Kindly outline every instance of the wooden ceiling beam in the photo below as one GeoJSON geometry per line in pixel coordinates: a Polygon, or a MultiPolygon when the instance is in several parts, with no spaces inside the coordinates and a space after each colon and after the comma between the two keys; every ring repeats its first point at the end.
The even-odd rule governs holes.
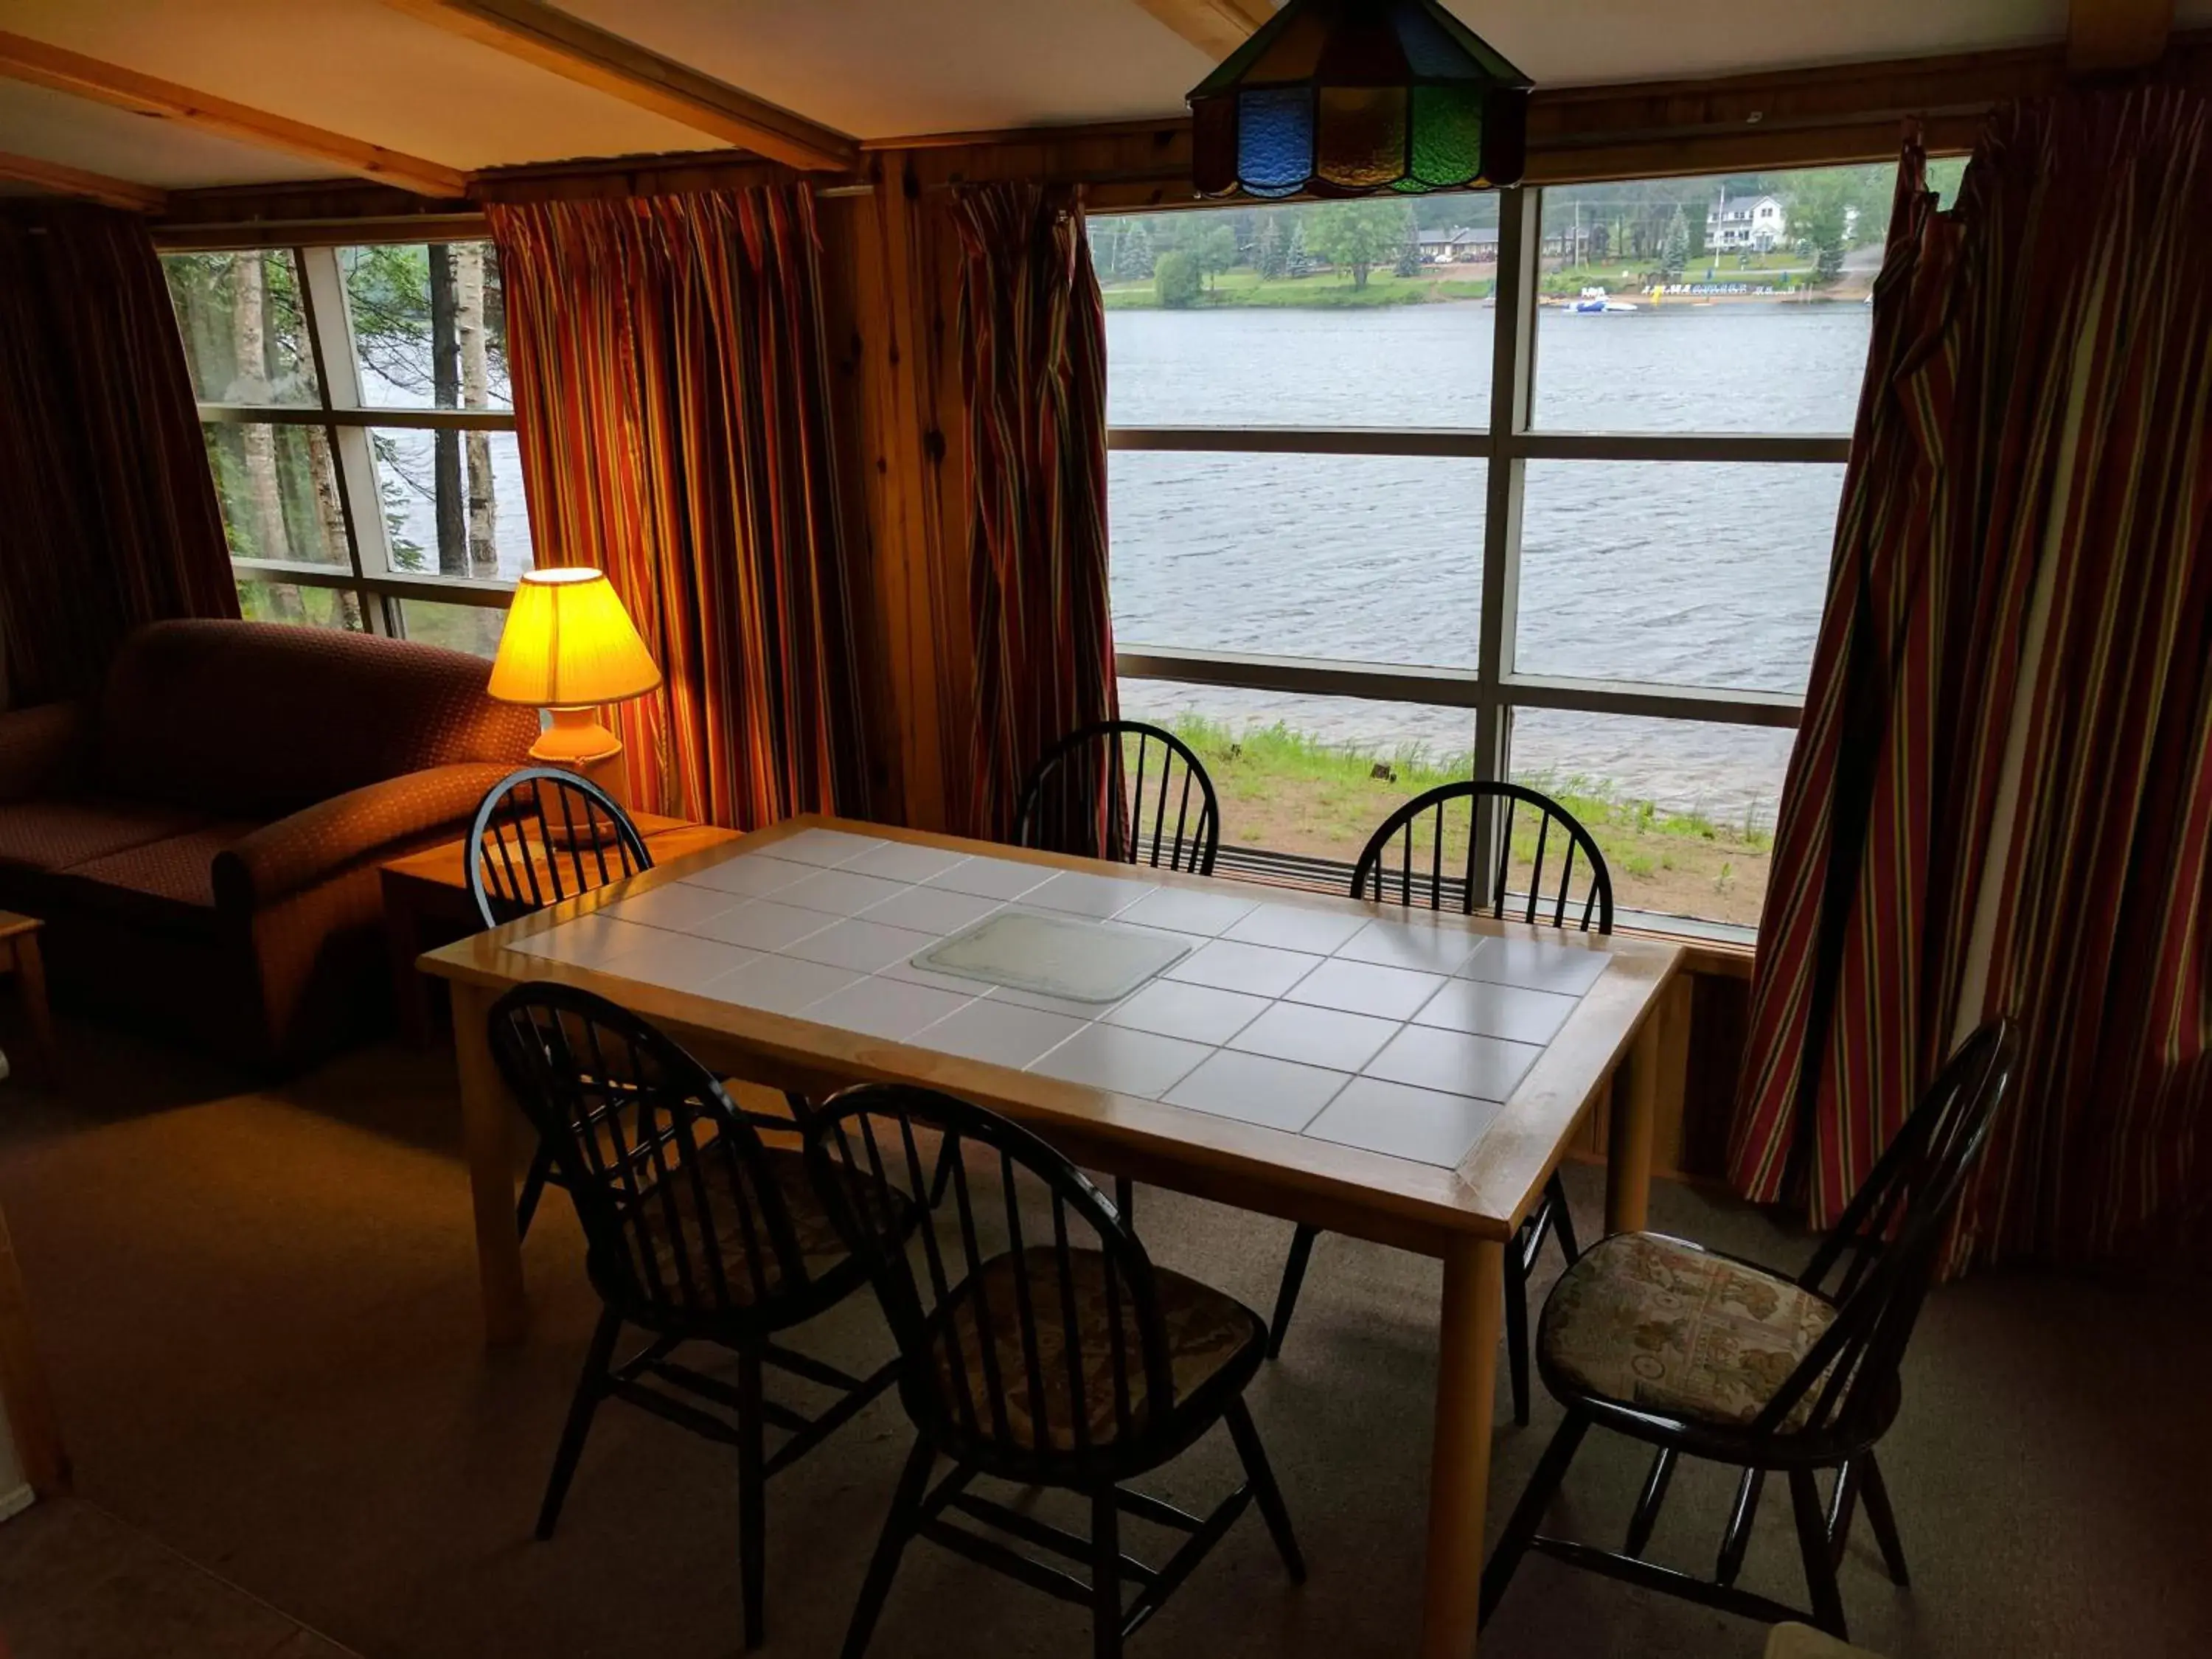
{"type": "Polygon", "coordinates": [[[0,179],[30,185],[61,195],[88,199],[108,206],[146,213],[158,213],[167,206],[167,194],[161,189],[48,161],[0,151],[0,179]]]}
{"type": "Polygon", "coordinates": [[[1273,16],[1274,9],[1267,0],[1134,0],[1136,3],[1216,61],[1225,58],[1273,16]]]}
{"type": "Polygon", "coordinates": [[[2174,21],[2174,0],[2070,0],[2066,58],[2069,71],[2077,74],[2133,70],[2150,65],[2162,55],[2174,21]]]}
{"type": "Polygon", "coordinates": [[[0,76],[38,85],[141,114],[154,116],[262,148],[297,155],[427,196],[456,198],[465,194],[467,177],[460,171],[68,51],[17,34],[0,32],[0,76]]]}
{"type": "Polygon", "coordinates": [[[846,171],[857,164],[860,149],[854,138],[757,97],[538,0],[385,0],[398,10],[733,145],[805,170],[846,171]]]}

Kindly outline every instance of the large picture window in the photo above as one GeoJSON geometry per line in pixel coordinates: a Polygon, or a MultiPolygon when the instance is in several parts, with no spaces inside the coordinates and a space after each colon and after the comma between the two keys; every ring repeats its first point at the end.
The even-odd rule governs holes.
{"type": "Polygon", "coordinates": [[[1224,797],[1224,860],[1319,884],[1340,881],[1375,824],[1412,793],[1456,776],[1516,779],[1563,799],[1607,849],[1618,903],[1629,911],[1745,927],[1758,921],[1782,778],[1810,665],[1895,173],[1875,166],[1394,200],[1161,211],[1094,218],[1091,245],[1108,305],[1113,598],[1125,709],[1180,729],[1205,755],[1224,797]]]}
{"type": "Polygon", "coordinates": [[[259,619],[377,632],[492,654],[510,591],[532,559],[507,374],[504,311],[495,249],[483,240],[173,252],[163,259],[190,365],[245,613],[259,619]]]}

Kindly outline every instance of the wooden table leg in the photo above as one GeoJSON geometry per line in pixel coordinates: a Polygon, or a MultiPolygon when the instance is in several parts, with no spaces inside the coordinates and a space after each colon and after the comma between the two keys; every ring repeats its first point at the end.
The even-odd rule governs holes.
{"type": "Polygon", "coordinates": [[[1458,1237],[1445,1254],[1420,1650],[1421,1659],[1472,1659],[1478,1626],[1497,1362],[1503,1310],[1503,1248],[1498,1242],[1458,1237]]]}
{"type": "Polygon", "coordinates": [[[19,995],[38,1048],[45,1081],[58,1085],[61,1079],[61,1048],[52,1017],[40,943],[36,932],[23,932],[9,941],[19,995]]]}
{"type": "Polygon", "coordinates": [[[453,984],[454,1042],[459,1066],[465,1149],[469,1167],[486,1340],[494,1346],[519,1343],[526,1334],[528,1320],[516,1211],[517,1201],[509,1138],[517,1111],[491,1054],[486,1020],[495,996],[482,988],[457,981],[453,984]]]}
{"type": "Polygon", "coordinates": [[[1656,1127],[1662,1094],[1671,1087],[1679,1096],[1685,1056],[1682,1045],[1674,1041],[1674,1028],[1686,1018],[1687,980],[1679,975],[1653,1001],[1637,1031],[1627,1060],[1626,1079],[1612,1094],[1607,1173],[1607,1224],[1608,1232],[1642,1231],[1646,1224],[1656,1127]]]}

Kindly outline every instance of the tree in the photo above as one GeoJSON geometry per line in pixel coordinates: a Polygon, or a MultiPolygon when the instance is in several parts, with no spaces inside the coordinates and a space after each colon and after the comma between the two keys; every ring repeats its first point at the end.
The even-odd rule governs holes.
{"type": "Polygon", "coordinates": [[[1790,232],[1809,249],[1815,260],[1817,283],[1832,283],[1841,273],[1856,201],[1856,180],[1838,173],[1814,173],[1802,178],[1790,204],[1790,232]]]}
{"type": "Polygon", "coordinates": [[[1660,253],[1660,276],[1666,281],[1679,281],[1683,275],[1691,253],[1690,233],[1687,219],[1681,207],[1678,204],[1667,227],[1660,253]]]}
{"type": "Polygon", "coordinates": [[[1281,277],[1285,272],[1285,248],[1279,216],[1273,213],[1261,215],[1255,250],[1255,264],[1258,276],[1263,282],[1281,277]]]}
{"type": "MultiPolygon", "coordinates": [[[[456,327],[459,344],[460,403],[465,409],[483,410],[489,407],[489,358],[485,307],[486,244],[470,242],[453,245],[456,327]]],[[[470,575],[485,577],[497,574],[495,504],[489,433],[471,429],[463,435],[465,463],[467,560],[470,575]]]]}
{"type": "Polygon", "coordinates": [[[1200,294],[1200,274],[1196,258],[1188,250],[1176,249],[1158,255],[1154,269],[1154,281],[1158,303],[1166,309],[1188,309],[1198,305],[1200,294]]]}
{"type": "Polygon", "coordinates": [[[1214,223],[1206,228],[1194,241],[1190,252],[1199,270],[1212,289],[1214,277],[1235,265],[1239,253],[1236,236],[1227,223],[1214,223]]]}
{"type": "Polygon", "coordinates": [[[1285,255],[1285,273],[1294,279],[1311,274],[1314,263],[1307,245],[1304,221],[1301,216],[1291,220],[1290,234],[1285,255]]]}
{"type": "Polygon", "coordinates": [[[1416,235],[1413,210],[1407,203],[1382,200],[1332,202],[1315,210],[1310,217],[1309,246],[1339,269],[1351,271],[1355,289],[1364,289],[1374,264],[1395,258],[1404,242],[1416,235]]]}
{"type": "Polygon", "coordinates": [[[1417,240],[1410,238],[1401,245],[1394,264],[1394,274],[1400,278],[1410,278],[1418,275],[1419,268],[1419,246],[1417,240]]]}

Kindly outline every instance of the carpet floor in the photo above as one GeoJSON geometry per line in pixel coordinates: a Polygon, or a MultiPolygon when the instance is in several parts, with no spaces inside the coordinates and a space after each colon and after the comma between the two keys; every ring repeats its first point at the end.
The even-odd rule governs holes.
{"type": "MultiPolygon", "coordinates": [[[[74,1025],[69,1091],[0,1088],[0,1185],[82,1495],[176,1551],[370,1659],[615,1656],[715,1659],[739,1650],[733,1462],[722,1449],[617,1403],[603,1410],[554,1542],[529,1535],[541,1485],[595,1312],[573,1217],[553,1194],[526,1245],[536,1320],[525,1346],[489,1355],[478,1344],[472,1249],[449,1057],[372,1048],[282,1086],[251,1086],[191,1056],[74,1025]]],[[[1907,1365],[1905,1409],[1883,1453],[1915,1581],[1909,1593],[1888,1583],[1862,1523],[1842,1572],[1855,1639],[1887,1656],[2200,1655],[2212,1649],[2212,1318],[2203,1276],[1983,1275],[1931,1299],[1907,1365]]],[[[1133,1654],[1387,1659],[1410,1651],[1416,1626],[1439,1273],[1432,1262],[1332,1237],[1321,1242],[1287,1349],[1249,1395],[1313,1571],[1304,1589],[1287,1584],[1256,1514],[1248,1516],[1131,1648],[1133,1654]]],[[[769,1652],[834,1655],[909,1437],[895,1398],[881,1401],[769,1489],[769,1652]]],[[[1486,1659],[1757,1655],[1761,1628],[1532,1559],[1481,1643],[1486,1659]]],[[[915,1659],[1077,1653],[1088,1646],[1084,1614],[925,1544],[909,1550],[872,1651],[915,1659]]],[[[1267,1309],[1289,1226],[1145,1188],[1139,1223],[1158,1260],[1267,1309]]],[[[1751,1209],[1663,1183],[1654,1194],[1653,1224],[1779,1265],[1801,1262],[1808,1244],[1751,1209]]],[[[1644,1465],[1633,1446],[1595,1437],[1576,1464],[1552,1527],[1617,1544],[1644,1465]]],[[[1693,1465],[1675,1482],[1653,1552],[1673,1565],[1709,1571],[1733,1480],[1693,1465]]],[[[1531,1428],[1511,1427],[1501,1373],[1491,1512],[1493,1535],[1558,1419],[1540,1396],[1531,1428]]],[[[1804,1597],[1785,1503],[1765,1506],[1744,1582],[1796,1604],[1804,1597]]],[[[1234,1454],[1218,1433],[1147,1485],[1169,1499],[1202,1506],[1235,1483],[1234,1454]]],[[[802,1344],[850,1364],[887,1352],[879,1318],[864,1298],[799,1334],[802,1344]]],[[[1570,1183],[1584,1235],[1595,1231],[1601,1180],[1576,1169],[1570,1183]]]]}

